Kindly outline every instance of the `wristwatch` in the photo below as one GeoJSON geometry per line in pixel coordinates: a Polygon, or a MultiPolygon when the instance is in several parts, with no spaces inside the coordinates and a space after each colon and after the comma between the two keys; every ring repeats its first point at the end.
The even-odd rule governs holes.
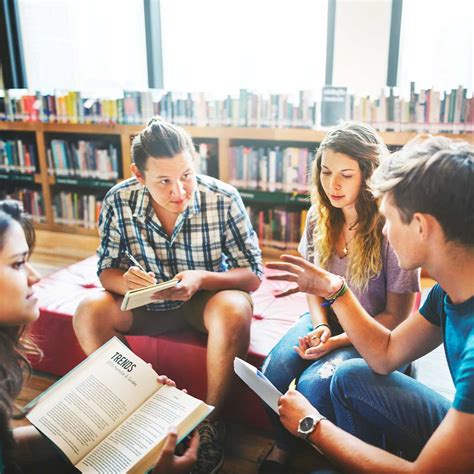
{"type": "Polygon", "coordinates": [[[320,414],[316,417],[312,416],[308,416],[304,417],[299,420],[297,432],[299,436],[306,440],[310,434],[314,431],[318,423],[322,420],[328,419],[320,414]]]}

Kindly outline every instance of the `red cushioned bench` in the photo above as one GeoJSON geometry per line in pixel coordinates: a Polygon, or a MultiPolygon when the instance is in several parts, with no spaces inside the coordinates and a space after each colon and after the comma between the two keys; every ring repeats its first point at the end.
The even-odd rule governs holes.
{"type": "MultiPolygon", "coordinates": [[[[33,361],[33,367],[38,370],[61,376],[69,371],[85,358],[72,328],[72,317],[80,301],[86,296],[96,292],[103,291],[96,273],[97,258],[94,256],[72,265],[45,278],[35,285],[35,294],[39,297],[40,317],[34,324],[32,334],[44,353],[42,361],[33,361]]],[[[193,395],[204,400],[206,393],[206,337],[191,330],[186,332],[172,333],[157,337],[134,336],[127,338],[133,351],[143,359],[151,363],[158,373],[165,374],[174,379],[179,387],[186,388],[193,395]]],[[[283,290],[289,284],[269,280],[264,278],[260,287],[252,296],[254,303],[254,312],[251,328],[251,341],[247,360],[252,364],[259,367],[263,362],[264,358],[275,344],[287,331],[300,315],[307,310],[306,297],[302,294],[296,294],[280,299],[275,298],[274,294],[283,290]]],[[[268,422],[258,397],[240,381],[236,381],[232,395],[228,401],[225,416],[230,420],[261,428],[268,428],[268,422]]],[[[264,273],[269,274],[271,270],[266,269],[264,273]]]]}

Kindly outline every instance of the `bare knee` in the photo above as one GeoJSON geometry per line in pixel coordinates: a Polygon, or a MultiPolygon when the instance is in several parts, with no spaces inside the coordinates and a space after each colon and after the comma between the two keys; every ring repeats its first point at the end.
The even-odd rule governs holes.
{"type": "Polygon", "coordinates": [[[75,312],[73,320],[73,326],[76,332],[87,331],[93,331],[103,329],[114,326],[116,322],[118,313],[120,311],[117,299],[110,292],[104,291],[87,297],[82,300],[75,312]]]}
{"type": "Polygon", "coordinates": [[[228,291],[222,291],[218,293],[209,301],[205,311],[205,321],[209,328],[214,325],[219,326],[219,329],[227,333],[244,332],[249,331],[252,314],[252,307],[250,301],[243,293],[230,290],[228,291]]]}

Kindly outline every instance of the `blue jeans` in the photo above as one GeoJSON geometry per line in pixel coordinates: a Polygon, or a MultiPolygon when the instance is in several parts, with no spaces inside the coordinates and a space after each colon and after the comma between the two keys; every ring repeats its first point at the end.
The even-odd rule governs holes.
{"type": "Polygon", "coordinates": [[[331,396],[338,426],[348,432],[372,445],[385,449],[389,446],[392,452],[401,453],[405,459],[415,460],[426,443],[443,419],[451,405],[450,401],[419,382],[401,373],[394,372],[386,376],[375,374],[363,360],[352,360],[344,363],[336,371],[331,384],[331,396]]]}
{"type": "MultiPolygon", "coordinates": [[[[317,360],[307,361],[301,358],[295,351],[293,347],[298,345],[298,338],[307,334],[313,329],[309,313],[304,313],[298,321],[277,344],[268,355],[262,366],[262,371],[278,390],[285,393],[293,380],[297,377],[297,389],[325,416],[332,421],[336,421],[335,415],[330,394],[330,386],[332,377],[336,369],[343,361],[360,357],[359,353],[351,346],[334,351],[317,360]]],[[[281,424],[277,415],[272,411],[267,409],[274,431],[278,447],[287,450],[291,450],[295,439],[289,434],[281,424]]]]}

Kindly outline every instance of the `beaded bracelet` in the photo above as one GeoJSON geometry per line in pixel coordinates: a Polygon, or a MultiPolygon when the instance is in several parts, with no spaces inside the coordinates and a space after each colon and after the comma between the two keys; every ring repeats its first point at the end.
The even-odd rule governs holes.
{"type": "Polygon", "coordinates": [[[346,281],[344,277],[340,277],[342,280],[342,284],[340,288],[333,294],[326,298],[325,297],[325,301],[321,304],[321,306],[326,307],[328,307],[332,305],[336,300],[338,298],[343,295],[344,295],[348,288],[347,282],[346,281]]]}

